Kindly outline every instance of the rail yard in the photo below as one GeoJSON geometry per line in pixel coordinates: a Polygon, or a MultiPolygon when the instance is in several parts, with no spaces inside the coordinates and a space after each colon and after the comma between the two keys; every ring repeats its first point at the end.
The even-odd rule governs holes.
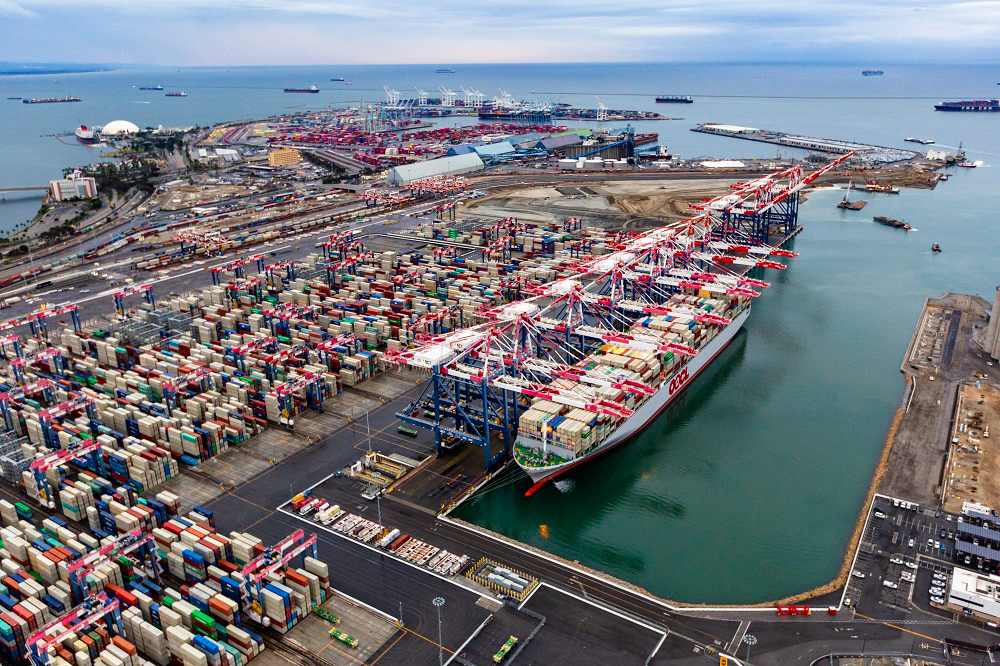
{"type": "MultiPolygon", "coordinates": [[[[991,642],[987,622],[940,622],[958,608],[934,581],[964,581],[941,564],[942,557],[996,574],[994,487],[975,483],[980,468],[995,468],[987,433],[996,420],[996,396],[968,382],[956,408],[946,492],[952,514],[918,511],[888,492],[873,497],[850,578],[820,598],[749,608],[682,607],[614,578],[448,516],[453,508],[490,483],[521,483],[526,493],[620,444],[651,421],[733,339],[756,299],[794,253],[782,246],[799,231],[798,197],[821,178],[846,180],[844,166],[863,145],[841,142],[827,149],[842,156],[814,169],[775,160],[723,170],[653,156],[663,167],[643,169],[639,147],[658,141],[633,129],[577,133],[555,123],[563,119],[638,121],[655,117],[621,110],[546,108],[505,99],[483,106],[481,92],[404,101],[387,87],[387,104],[354,111],[327,109],[221,125],[191,136],[190,152],[217,167],[212,175],[158,179],[152,193],[70,244],[58,245],[0,274],[4,322],[0,324],[0,474],[1,555],[0,648],[9,663],[102,664],[434,663],[738,663],[752,625],[756,665],[851,656],[861,632],[868,647],[933,659],[953,646],[953,664],[991,642]],[[909,568],[926,601],[874,582],[899,577],[909,568]],[[478,125],[431,127],[428,118],[475,113],[478,125]],[[943,550],[932,536],[952,524],[963,535],[943,550]],[[933,542],[905,549],[910,532],[933,542]],[[890,542],[879,521],[902,526],[890,542]]],[[[955,307],[927,319],[912,368],[951,363],[955,307]]],[[[994,381],[993,369],[977,366],[977,380],[994,381]]],[[[913,155],[879,152],[888,162],[913,155]]]]}

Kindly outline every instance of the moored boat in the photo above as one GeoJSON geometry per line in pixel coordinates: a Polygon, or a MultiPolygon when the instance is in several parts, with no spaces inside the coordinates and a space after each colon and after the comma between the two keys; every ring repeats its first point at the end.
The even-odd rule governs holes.
{"type": "Polygon", "coordinates": [[[750,304],[737,301],[731,304],[728,316],[732,317],[729,324],[718,329],[706,329],[715,331],[692,358],[673,364],[670,372],[664,374],[660,379],[657,391],[637,404],[633,413],[619,425],[602,441],[581,452],[568,451],[561,443],[548,441],[548,425],[540,429],[546,440],[531,436],[520,430],[514,446],[514,461],[532,478],[533,484],[525,495],[531,495],[547,482],[582,463],[606,452],[632,438],[653,421],[694,379],[704,369],[723,351],[742,327],[750,313],[750,304]]]}
{"type": "Polygon", "coordinates": [[[74,133],[79,142],[87,145],[91,145],[98,142],[99,138],[95,131],[83,125],[82,125],[76,129],[74,133]]]}

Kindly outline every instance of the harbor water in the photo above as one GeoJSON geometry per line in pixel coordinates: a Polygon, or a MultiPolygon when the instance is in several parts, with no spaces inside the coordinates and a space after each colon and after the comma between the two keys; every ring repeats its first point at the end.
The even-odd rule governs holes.
{"type": "Polygon", "coordinates": [[[987,168],[953,177],[934,192],[906,190],[900,195],[863,195],[870,203],[862,212],[836,209],[841,192],[826,190],[813,193],[801,209],[802,232],[789,245],[802,256],[789,260],[787,271],[765,275],[773,284],[756,300],[744,330],[662,415],[631,442],[577,468],[528,498],[521,497],[531,483],[520,474],[506,474],[457,509],[455,516],[622,578],[664,598],[693,603],[750,603],[776,599],[822,585],[836,576],[904,385],[899,367],[925,297],[951,291],[989,295],[999,278],[1000,225],[986,210],[1000,201],[987,168]],[[905,232],[871,222],[879,214],[908,220],[916,230],[905,232]],[[930,252],[933,241],[944,246],[941,254],[930,252]]]}
{"type": "MultiPolygon", "coordinates": [[[[934,101],[995,96],[995,71],[989,67],[883,66],[885,77],[860,77],[861,66],[589,65],[454,66],[457,74],[435,75],[433,66],[131,70],[75,75],[0,77],[0,155],[0,187],[45,184],[65,167],[95,161],[102,151],[46,136],[122,118],[144,127],[196,125],[383,98],[382,84],[400,89],[474,86],[490,95],[499,86],[516,97],[569,102],[582,107],[597,107],[596,95],[609,107],[655,110],[685,119],[636,124],[639,131],[659,131],[662,143],[681,156],[761,158],[803,154],[769,145],[689,132],[696,123],[719,122],[902,147],[906,136],[934,138],[942,149],[963,144],[970,158],[984,161],[978,169],[959,169],[934,191],[904,190],[900,195],[862,195],[870,204],[860,212],[836,209],[841,192],[814,191],[801,209],[802,232],[791,245],[800,254],[783,273],[766,273],[773,285],[757,300],[744,331],[659,418],[631,442],[575,470],[526,499],[527,478],[505,477],[459,508],[457,516],[632,582],[659,596],[688,602],[737,603],[774,599],[825,583],[836,574],[903,386],[898,367],[925,297],[951,291],[990,294],[1000,279],[997,165],[1000,161],[1000,114],[935,114],[934,101]],[[81,96],[79,104],[24,105],[8,96],[50,97],[81,96]],[[872,223],[874,214],[907,220],[915,229],[908,233],[872,223]],[[655,94],[692,94],[694,105],[656,105],[655,94]],[[318,95],[282,94],[281,87],[317,84],[318,95]],[[133,86],[159,84],[165,92],[139,91],[133,86]],[[168,90],[186,90],[187,98],[164,98],[168,90]],[[342,75],[354,85],[328,82],[342,75]],[[941,243],[943,253],[931,253],[933,242],[941,243]]],[[[33,195],[8,194],[0,205],[0,229],[9,229],[34,214],[41,200],[33,195]]]]}

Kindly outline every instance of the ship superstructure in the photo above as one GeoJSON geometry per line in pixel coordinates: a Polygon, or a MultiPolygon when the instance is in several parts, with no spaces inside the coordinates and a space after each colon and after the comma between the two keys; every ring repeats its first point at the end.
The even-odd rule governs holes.
{"type": "MultiPolygon", "coordinates": [[[[528,495],[549,480],[625,442],[651,422],[732,340],[750,314],[750,303],[769,283],[746,274],[750,269],[785,269],[775,258],[798,256],[766,242],[772,235],[783,241],[797,228],[798,191],[853,154],[848,154],[806,177],[799,166],[734,186],[732,193],[697,205],[694,218],[644,233],[621,232],[605,255],[581,254],[562,264],[561,277],[545,284],[525,285],[531,296],[478,313],[485,322],[441,335],[423,335],[417,348],[386,353],[386,360],[431,370],[432,375],[421,395],[397,415],[403,422],[434,431],[438,450],[464,442],[481,445],[488,470],[510,454],[534,481],[528,495]]],[[[508,246],[522,228],[508,220],[499,222],[490,249],[508,246]]]]}

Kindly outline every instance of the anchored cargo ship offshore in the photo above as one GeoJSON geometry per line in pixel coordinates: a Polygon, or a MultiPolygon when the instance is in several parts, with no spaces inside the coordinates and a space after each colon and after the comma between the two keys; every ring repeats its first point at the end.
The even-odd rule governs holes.
{"type": "MultiPolygon", "coordinates": [[[[577,365],[582,369],[616,368],[608,375],[642,382],[657,389],[650,395],[628,392],[623,404],[634,411],[631,416],[621,420],[539,398],[520,416],[518,433],[514,446],[514,461],[531,477],[533,484],[526,494],[531,495],[548,481],[576,466],[625,442],[649,425],[732,340],[745,323],[750,311],[749,298],[744,296],[715,299],[676,295],[665,306],[692,309],[718,321],[729,320],[728,324],[722,325],[663,315],[642,319],[628,332],[688,346],[696,350],[695,356],[683,357],[673,353],[642,352],[616,347],[613,342],[600,348],[577,365]]],[[[613,400],[622,394],[622,389],[609,389],[606,396],[613,400]]]]}

